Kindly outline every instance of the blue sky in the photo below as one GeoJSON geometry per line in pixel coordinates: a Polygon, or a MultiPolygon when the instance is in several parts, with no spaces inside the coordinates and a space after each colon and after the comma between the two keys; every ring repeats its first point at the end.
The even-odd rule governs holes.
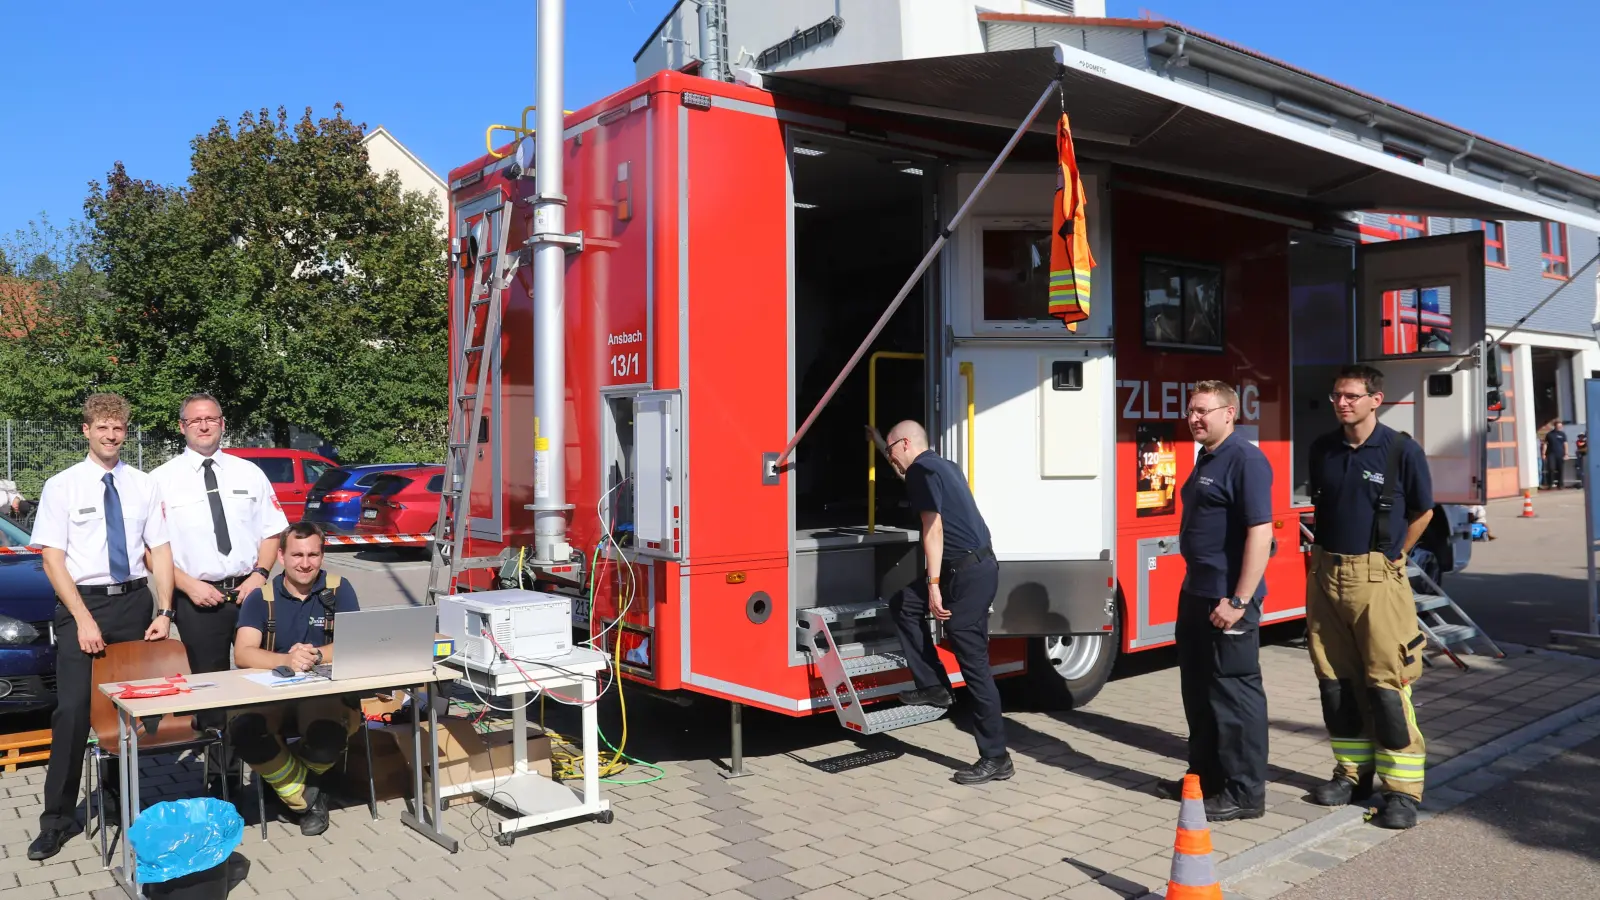
{"type": "MultiPolygon", "coordinates": [[[[121,159],[133,176],[176,184],[188,176],[189,142],[221,117],[233,121],[247,109],[287,107],[293,117],[309,104],[317,115],[330,114],[337,100],[356,121],[386,126],[440,175],[482,152],[485,125],[509,119],[534,100],[533,2],[467,4],[285,0],[265,5],[166,0],[158,4],[59,2],[10,4],[0,14],[0,56],[13,80],[0,99],[0,234],[7,234],[46,211],[58,225],[79,217],[87,185],[121,159]]],[[[1590,0],[1550,0],[1522,5],[1496,0],[1349,0],[1332,6],[1267,0],[1108,0],[1109,15],[1138,16],[1143,8],[1583,171],[1600,173],[1600,109],[1592,96],[1600,80],[1591,50],[1577,46],[1600,26],[1600,5],[1590,0]]],[[[672,4],[672,0],[568,0],[567,107],[576,108],[633,82],[633,54],[672,4]]]]}

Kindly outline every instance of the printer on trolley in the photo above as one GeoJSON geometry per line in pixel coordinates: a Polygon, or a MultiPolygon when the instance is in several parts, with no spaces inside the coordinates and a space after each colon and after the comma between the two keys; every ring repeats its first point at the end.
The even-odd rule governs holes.
{"type": "Polygon", "coordinates": [[[565,656],[572,650],[571,602],[568,597],[537,591],[508,589],[447,595],[439,600],[439,623],[441,631],[454,640],[456,652],[455,661],[487,672],[511,667],[511,661],[535,662],[565,656]]]}

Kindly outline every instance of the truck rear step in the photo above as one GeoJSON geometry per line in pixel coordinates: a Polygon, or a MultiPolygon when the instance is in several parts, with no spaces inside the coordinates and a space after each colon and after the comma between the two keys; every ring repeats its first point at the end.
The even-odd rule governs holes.
{"type": "Polygon", "coordinates": [[[945,709],[933,706],[893,705],[871,710],[864,708],[854,680],[862,676],[904,670],[906,662],[893,635],[884,633],[888,628],[887,605],[880,602],[803,609],[798,612],[797,640],[801,649],[809,655],[828,690],[831,702],[843,726],[859,734],[870,735],[936,720],[945,714],[945,709]]]}

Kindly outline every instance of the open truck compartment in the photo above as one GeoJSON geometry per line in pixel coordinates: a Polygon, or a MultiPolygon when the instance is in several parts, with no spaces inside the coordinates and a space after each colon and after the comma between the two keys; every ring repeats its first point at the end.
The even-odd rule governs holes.
{"type": "MultiPolygon", "coordinates": [[[[1366,139],[1317,130],[1176,66],[1165,76],[1084,52],[1071,42],[1032,49],[742,76],[736,85],[666,71],[566,117],[564,189],[574,233],[565,268],[565,441],[565,467],[571,559],[540,559],[530,550],[538,472],[530,284],[511,285],[480,441],[487,461],[475,471],[468,556],[505,559],[502,570],[462,572],[461,587],[492,587],[498,574],[574,596],[574,626],[618,640],[625,676],[667,691],[688,690],[798,716],[833,706],[853,729],[882,730],[916,718],[849,719],[837,700],[843,686],[855,711],[908,685],[878,614],[883,600],[921,575],[917,528],[897,476],[870,448],[862,426],[922,420],[936,449],[963,468],[992,531],[1002,579],[991,617],[995,674],[1049,676],[1079,705],[1095,695],[1117,654],[1170,643],[1182,573],[1177,489],[1194,464],[1181,409],[1195,381],[1222,378],[1241,393],[1240,428],[1273,462],[1275,551],[1268,569],[1268,621],[1303,615],[1303,450],[1330,427],[1324,383],[1338,366],[1364,359],[1390,371],[1394,403],[1380,413],[1446,462],[1435,480],[1452,503],[1481,496],[1484,404],[1481,236],[1459,235],[1376,251],[1362,245],[1352,210],[1419,209],[1480,218],[1542,217],[1600,228],[1600,218],[1572,202],[1539,200],[1531,184],[1491,187],[1446,168],[1397,160],[1366,139]],[[1069,110],[1087,195],[1094,286],[1091,317],[1070,333],[1046,309],[1057,114],[1069,110]],[[773,464],[901,286],[935,243],[944,247],[780,468],[773,464]],[[838,627],[829,661],[815,637],[838,627]]],[[[511,204],[509,253],[528,242],[533,173],[488,156],[451,173],[453,238],[511,204]]],[[[461,340],[462,297],[453,292],[452,339],[461,340]]]]}

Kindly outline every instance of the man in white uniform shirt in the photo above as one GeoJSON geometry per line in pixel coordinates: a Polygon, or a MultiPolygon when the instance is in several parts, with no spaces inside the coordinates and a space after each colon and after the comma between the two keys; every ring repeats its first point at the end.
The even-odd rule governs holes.
{"type": "MultiPolygon", "coordinates": [[[[226,426],[218,401],[209,393],[195,393],[180,403],[179,423],[187,445],[184,452],[151,472],[165,502],[175,568],[174,617],[193,673],[227,671],[241,600],[265,584],[278,555],[278,536],[289,524],[263,469],[248,460],[218,452],[226,426]]],[[[224,727],[224,716],[221,710],[200,714],[201,727],[224,727]]]]}
{"type": "MultiPolygon", "coordinates": [[[[119,456],[130,415],[129,402],[116,394],[97,393],[89,397],[83,407],[83,432],[90,446],[87,459],[50,478],[42,489],[32,539],[41,549],[44,568],[59,601],[53,622],[57,646],[57,705],[52,718],[52,749],[46,775],[40,833],[27,850],[29,860],[45,860],[59,853],[62,842],[77,830],[75,814],[89,728],[93,658],[112,643],[166,640],[170,626],[173,571],[164,510],[158,487],[151,477],[122,463],[119,456]]],[[[119,807],[112,791],[106,802],[108,821],[119,807]]],[[[110,774],[101,783],[111,785],[117,776],[110,774]]]]}

